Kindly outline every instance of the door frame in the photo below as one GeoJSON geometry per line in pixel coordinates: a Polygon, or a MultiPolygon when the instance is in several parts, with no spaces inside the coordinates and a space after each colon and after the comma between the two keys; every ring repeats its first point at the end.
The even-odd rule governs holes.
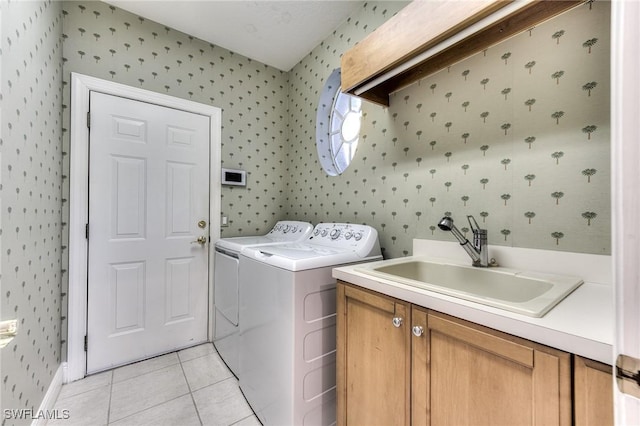
{"type": "Polygon", "coordinates": [[[640,399],[620,392],[615,380],[615,362],[620,353],[640,359],[640,287],[638,281],[640,270],[637,260],[640,255],[640,226],[638,222],[640,177],[637,169],[640,153],[638,142],[640,135],[637,120],[640,113],[640,83],[637,77],[640,70],[640,44],[637,39],[640,34],[640,4],[630,1],[616,1],[612,3],[611,22],[612,41],[611,58],[611,106],[612,182],[612,254],[614,267],[615,323],[613,357],[614,371],[614,403],[615,425],[638,424],[640,420],[640,399]]]}
{"type": "MultiPolygon", "coordinates": [[[[69,261],[68,270],[69,284],[67,297],[68,307],[67,362],[64,383],[84,378],[86,374],[86,353],[84,349],[84,339],[87,332],[88,256],[88,241],[85,235],[85,226],[88,221],[89,161],[87,116],[89,109],[89,96],[91,91],[122,97],[207,116],[210,120],[210,144],[209,205],[210,245],[219,238],[220,230],[221,198],[214,194],[219,194],[221,186],[221,116],[222,112],[220,108],[77,73],[71,73],[70,160],[69,223],[69,261]]],[[[210,249],[208,261],[208,311],[213,305],[213,284],[214,250],[210,249]]],[[[207,322],[209,342],[213,337],[213,316],[209,313],[207,322]]]]}

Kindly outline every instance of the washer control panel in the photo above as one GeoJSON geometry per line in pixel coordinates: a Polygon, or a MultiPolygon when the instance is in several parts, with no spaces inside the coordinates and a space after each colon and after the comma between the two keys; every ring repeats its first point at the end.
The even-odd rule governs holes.
{"type": "Polygon", "coordinates": [[[307,234],[312,229],[312,225],[310,223],[297,221],[280,221],[276,223],[276,224],[267,235],[271,237],[278,238],[286,238],[288,240],[298,239],[302,234],[307,234]]]}
{"type": "Polygon", "coordinates": [[[321,223],[316,225],[311,235],[307,241],[311,243],[326,246],[356,250],[360,248],[366,248],[377,242],[378,235],[375,229],[367,225],[340,223],[321,223]]]}

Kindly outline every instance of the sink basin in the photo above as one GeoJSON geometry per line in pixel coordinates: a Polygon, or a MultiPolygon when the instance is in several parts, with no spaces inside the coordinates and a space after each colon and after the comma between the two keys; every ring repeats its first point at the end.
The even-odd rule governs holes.
{"type": "Polygon", "coordinates": [[[523,271],[499,267],[483,268],[433,261],[412,259],[398,262],[390,261],[367,264],[355,269],[365,274],[440,293],[526,315],[534,317],[541,317],[584,282],[578,277],[523,271]]]}

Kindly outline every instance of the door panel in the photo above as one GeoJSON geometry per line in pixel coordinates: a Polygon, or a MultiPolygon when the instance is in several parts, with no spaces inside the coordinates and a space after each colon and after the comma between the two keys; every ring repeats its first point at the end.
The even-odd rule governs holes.
{"type": "Polygon", "coordinates": [[[612,375],[613,370],[612,366],[601,363],[574,355],[573,359],[574,363],[574,424],[577,426],[609,426],[614,424],[613,382],[612,375]]]}
{"type": "Polygon", "coordinates": [[[411,424],[410,413],[410,388],[411,356],[410,307],[408,303],[366,290],[338,282],[337,291],[337,423],[345,425],[407,425],[411,424]]]}
{"type": "Polygon", "coordinates": [[[200,220],[209,221],[209,117],[109,95],[91,92],[90,106],[91,112],[89,186],[89,226],[88,339],[87,372],[91,373],[207,341],[208,283],[208,244],[192,243],[200,236],[208,236],[197,225],[200,220]]]}
{"type": "Polygon", "coordinates": [[[193,266],[193,258],[184,258],[180,259],[168,259],[166,265],[167,265],[166,280],[167,284],[166,293],[170,296],[166,298],[167,305],[166,308],[166,319],[167,323],[179,321],[191,318],[191,311],[189,307],[191,277],[193,266]]]}
{"type": "Polygon", "coordinates": [[[144,330],[144,297],[146,280],[145,275],[145,262],[131,262],[133,263],[115,264],[110,265],[109,286],[111,299],[116,302],[112,304],[110,312],[111,334],[126,333],[144,330]]]}
{"type": "Polygon", "coordinates": [[[167,229],[167,237],[172,237],[190,235],[190,219],[193,214],[184,206],[192,206],[190,189],[196,184],[193,179],[194,171],[194,164],[183,164],[172,162],[167,162],[167,202],[166,207],[167,229]]]}
{"type": "Polygon", "coordinates": [[[560,351],[440,313],[413,308],[414,323],[425,329],[424,336],[413,338],[414,361],[424,363],[413,367],[413,407],[414,423],[437,425],[571,425],[570,354],[560,351]]]}
{"type": "Polygon", "coordinates": [[[112,198],[111,205],[112,209],[111,216],[113,223],[111,228],[113,231],[111,239],[136,238],[145,238],[146,198],[146,161],[142,159],[126,158],[114,156],[111,158],[113,171],[111,175],[113,192],[110,194],[112,198]]]}

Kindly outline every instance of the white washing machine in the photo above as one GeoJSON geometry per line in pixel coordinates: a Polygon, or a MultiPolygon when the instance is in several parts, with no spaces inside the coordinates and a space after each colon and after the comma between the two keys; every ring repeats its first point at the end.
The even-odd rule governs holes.
{"type": "Polygon", "coordinates": [[[242,248],[292,243],[293,242],[306,240],[313,230],[313,225],[307,222],[291,221],[278,221],[267,235],[258,236],[232,237],[219,239],[215,244],[214,277],[214,297],[215,315],[214,344],[220,355],[234,374],[238,377],[238,345],[239,321],[239,256],[242,248]]]}
{"type": "Polygon", "coordinates": [[[243,393],[263,425],[330,425],[336,423],[336,280],[331,276],[334,267],[361,262],[378,260],[382,258],[376,229],[364,225],[324,223],[316,226],[311,236],[301,243],[243,249],[240,258],[240,319],[242,324],[240,335],[240,364],[239,383],[243,393]]]}

